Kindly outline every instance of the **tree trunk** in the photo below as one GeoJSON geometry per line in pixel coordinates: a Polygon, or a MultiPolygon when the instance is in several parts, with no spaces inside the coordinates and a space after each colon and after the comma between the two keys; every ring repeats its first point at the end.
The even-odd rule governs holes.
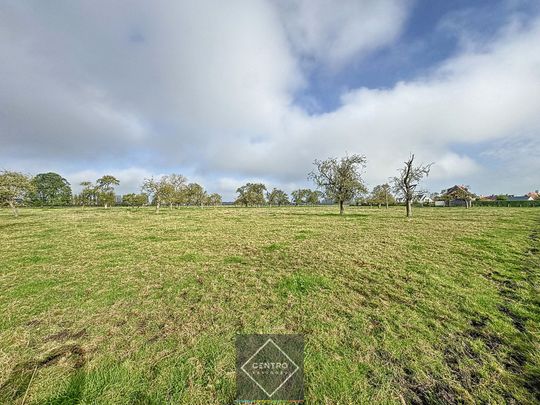
{"type": "Polygon", "coordinates": [[[160,207],[160,201],[156,201],[156,213],[159,213],[160,207]]]}
{"type": "Polygon", "coordinates": [[[18,210],[16,206],[17,205],[12,202],[14,201],[11,201],[10,200],[9,205],[11,208],[15,217],[18,217],[18,210]]]}
{"type": "Polygon", "coordinates": [[[412,201],[410,200],[406,200],[406,215],[408,218],[412,217],[412,201]]]}
{"type": "Polygon", "coordinates": [[[340,208],[340,215],[343,215],[344,211],[344,203],[341,199],[339,202],[340,208]]]}
{"type": "Polygon", "coordinates": [[[105,203],[104,206],[105,209],[109,208],[108,207],[108,203],[105,203]]]}

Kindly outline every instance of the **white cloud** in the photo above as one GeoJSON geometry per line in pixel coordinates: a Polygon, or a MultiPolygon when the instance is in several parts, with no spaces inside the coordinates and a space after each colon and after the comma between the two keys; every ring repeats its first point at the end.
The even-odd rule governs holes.
{"type": "MultiPolygon", "coordinates": [[[[0,111],[7,111],[0,124],[3,139],[22,145],[24,153],[38,143],[48,148],[49,158],[83,150],[91,157],[125,146],[145,148],[159,137],[166,148],[179,137],[185,146],[204,144],[202,137],[233,134],[247,139],[255,134],[276,130],[276,118],[284,114],[290,104],[294,90],[303,82],[273,7],[262,1],[217,2],[213,1],[167,2],[161,8],[141,1],[130,4],[129,12],[118,3],[83,2],[77,5],[66,3],[55,7],[41,2],[27,3],[9,2],[3,5],[0,28],[0,53],[4,56],[0,68],[0,111]],[[144,137],[148,142],[138,144],[144,137]]],[[[189,153],[177,151],[177,159],[185,159],[189,153]]]]}
{"type": "Polygon", "coordinates": [[[330,0],[276,0],[282,19],[292,45],[303,56],[321,62],[337,68],[355,56],[366,54],[397,39],[402,29],[408,13],[410,1],[396,0],[343,0],[338,3],[330,0]]]}
{"type": "Polygon", "coordinates": [[[432,168],[430,174],[431,178],[437,180],[441,179],[444,180],[448,179],[465,178],[471,174],[476,173],[480,170],[480,166],[473,160],[467,156],[463,156],[453,153],[447,153],[441,157],[432,168]]]}
{"type": "MultiPolygon", "coordinates": [[[[402,82],[390,89],[383,90],[362,88],[343,95],[343,106],[334,112],[311,117],[293,112],[288,117],[288,124],[265,145],[233,144],[228,150],[225,144],[224,160],[215,155],[210,159],[218,168],[258,173],[265,171],[278,176],[284,181],[291,178],[290,173],[299,173],[297,180],[309,170],[311,159],[340,155],[345,151],[365,153],[368,157],[367,179],[372,184],[384,181],[395,173],[395,169],[409,153],[415,152],[418,158],[426,162],[435,161],[433,180],[460,182],[476,173],[487,177],[472,186],[480,187],[491,182],[489,176],[494,174],[483,170],[480,163],[475,161],[473,157],[452,152],[453,145],[474,145],[501,139],[521,136],[525,133],[535,136],[540,128],[540,117],[537,112],[540,105],[540,56],[537,45],[540,40],[540,22],[531,26],[508,31],[480,53],[465,52],[447,61],[429,75],[410,82],[402,82]]],[[[538,162],[526,170],[539,169],[538,162]]]]}
{"type": "MultiPolygon", "coordinates": [[[[436,161],[431,182],[437,189],[449,183],[471,183],[473,189],[492,187],[498,175],[484,168],[478,154],[466,152],[469,146],[485,145],[503,139],[534,139],[540,129],[540,50],[540,19],[527,25],[510,16],[510,25],[496,36],[476,46],[473,37],[461,51],[423,76],[385,89],[358,88],[343,94],[341,107],[327,114],[309,115],[293,102],[295,93],[310,85],[302,70],[306,58],[320,64],[345,69],[350,58],[367,57],[372,50],[392,44],[397,39],[410,10],[408,2],[388,1],[334,2],[319,0],[290,2],[254,0],[222,2],[205,0],[194,2],[130,3],[129,9],[120,3],[91,1],[56,3],[5,1],[0,7],[0,131],[2,166],[24,171],[56,170],[73,182],[110,173],[122,177],[121,192],[138,190],[142,178],[152,173],[181,171],[208,188],[231,196],[241,182],[258,179],[286,188],[304,186],[313,159],[358,152],[368,155],[367,181],[372,185],[385,181],[412,151],[424,162],[436,161]]],[[[520,189],[529,188],[527,176],[516,176],[513,184],[520,189]]],[[[530,160],[526,169],[532,173],[540,169],[537,158],[530,160]]]]}

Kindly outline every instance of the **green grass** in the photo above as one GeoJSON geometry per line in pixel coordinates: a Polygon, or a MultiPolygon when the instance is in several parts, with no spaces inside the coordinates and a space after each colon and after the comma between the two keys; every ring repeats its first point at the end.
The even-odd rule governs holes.
{"type": "Polygon", "coordinates": [[[26,404],[108,403],[115,404],[231,404],[235,397],[235,335],[239,333],[299,333],[305,336],[305,379],[307,404],[404,403],[535,403],[540,401],[540,295],[539,286],[540,210],[532,208],[416,208],[414,220],[405,219],[403,209],[349,208],[341,218],[334,207],[250,209],[218,208],[163,210],[158,216],[150,209],[25,209],[17,219],[7,210],[0,210],[0,403],[21,403],[26,394],[26,404]]]}

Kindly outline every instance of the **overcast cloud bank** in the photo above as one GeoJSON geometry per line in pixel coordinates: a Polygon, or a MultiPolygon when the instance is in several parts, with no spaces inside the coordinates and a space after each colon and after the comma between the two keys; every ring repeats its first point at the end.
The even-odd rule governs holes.
{"type": "Polygon", "coordinates": [[[339,108],[314,114],[295,99],[299,92],[309,93],[314,69],[323,70],[330,76],[344,73],[357,63],[368,63],[374,53],[400,46],[417,3],[398,1],[329,2],[321,0],[274,1],[120,2],[23,2],[7,0],[0,5],[0,113],[0,166],[25,172],[58,171],[73,184],[108,173],[118,176],[122,182],[119,192],[137,191],[144,177],[177,171],[230,199],[238,185],[254,179],[289,190],[306,184],[313,159],[359,152],[368,156],[366,179],[371,186],[387,181],[411,151],[425,162],[436,162],[427,185],[433,192],[456,183],[469,184],[476,193],[523,193],[539,187],[540,157],[540,18],[537,13],[522,14],[508,6],[501,24],[494,31],[482,36],[453,14],[439,20],[438,29],[454,34],[458,41],[452,55],[420,71],[411,80],[398,82],[383,88],[366,86],[342,89],[339,108]]]}

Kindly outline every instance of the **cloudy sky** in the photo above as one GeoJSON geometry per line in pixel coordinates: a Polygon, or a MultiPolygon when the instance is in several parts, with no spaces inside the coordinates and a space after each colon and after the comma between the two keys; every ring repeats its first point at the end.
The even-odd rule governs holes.
{"type": "Polygon", "coordinates": [[[387,181],[412,151],[421,162],[436,162],[425,187],[435,192],[454,184],[469,184],[475,193],[524,193],[540,187],[540,1],[397,0],[206,0],[142,1],[0,0],[0,168],[36,173],[56,170],[75,186],[82,180],[94,180],[103,174],[114,174],[121,180],[120,193],[138,191],[143,177],[178,172],[231,200],[237,187],[247,181],[260,181],[289,190],[309,185],[306,178],[314,159],[353,153],[366,154],[369,163],[364,175],[369,187],[387,181]]]}

